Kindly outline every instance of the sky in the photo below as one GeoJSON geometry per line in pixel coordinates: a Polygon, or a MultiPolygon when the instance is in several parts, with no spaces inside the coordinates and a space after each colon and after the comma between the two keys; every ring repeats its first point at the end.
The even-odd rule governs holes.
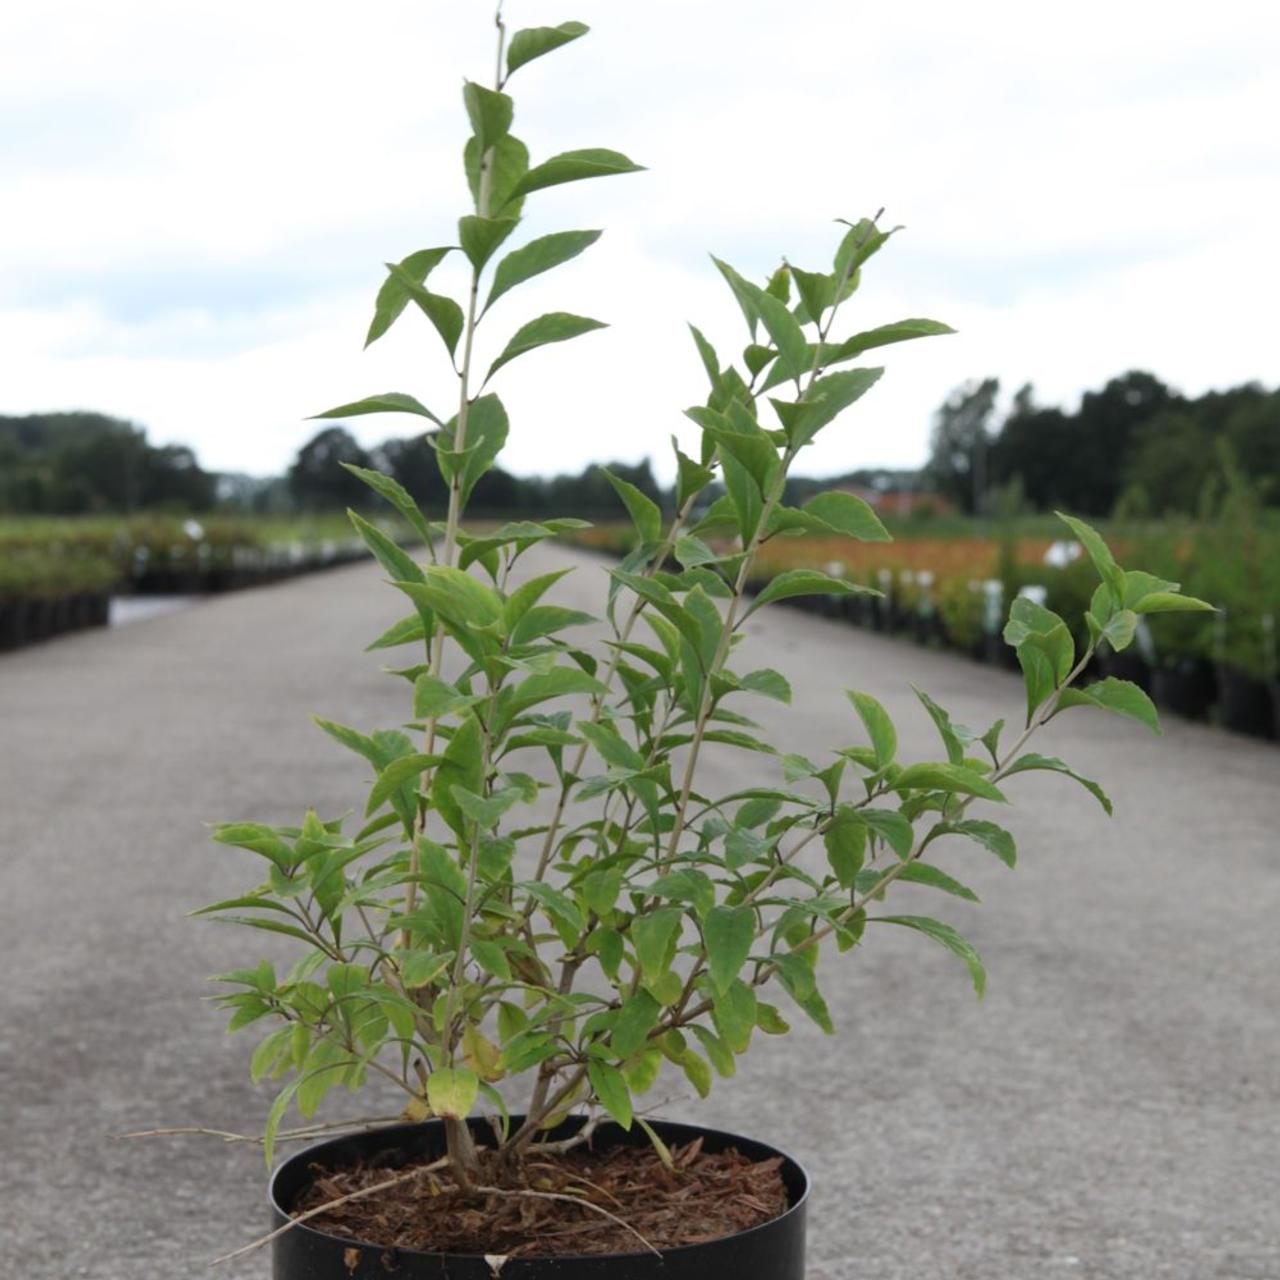
{"type": "MultiPolygon", "coordinates": [[[[537,161],[564,149],[610,146],[648,167],[643,173],[562,186],[531,197],[519,236],[601,227],[605,236],[579,260],[507,295],[480,328],[479,354],[490,359],[523,321],[559,309],[608,321],[608,329],[522,357],[494,379],[513,421],[503,465],[520,474],[576,471],[591,461],[651,459],[669,477],[670,435],[693,436],[682,410],[706,396],[687,321],[701,326],[728,359],[746,340],[740,315],[709,254],[761,281],[781,260],[827,270],[844,219],[875,213],[904,228],[871,263],[842,317],[851,332],[914,315],[946,321],[959,333],[884,349],[881,384],[807,452],[797,469],[813,475],[922,462],[934,409],[963,380],[998,375],[1006,396],[1031,381],[1041,402],[1067,404],[1127,368],[1146,368],[1188,395],[1249,380],[1280,382],[1280,76],[1280,10],[1273,3],[1084,0],[1065,6],[980,0],[871,5],[858,0],[506,0],[511,28],[584,20],[592,34],[513,76],[516,128],[537,161]]],[[[156,443],[188,443],[208,469],[278,473],[317,427],[307,416],[375,392],[406,391],[447,417],[457,381],[424,317],[411,313],[367,352],[361,348],[385,261],[456,239],[456,218],[469,210],[459,154],[466,135],[461,82],[492,79],[492,5],[474,0],[119,0],[0,6],[0,414],[90,408],[138,421],[156,443]]],[[[363,444],[415,431],[421,421],[397,415],[350,422],[363,444]]],[[[461,291],[461,277],[442,267],[432,284],[461,291]]]]}

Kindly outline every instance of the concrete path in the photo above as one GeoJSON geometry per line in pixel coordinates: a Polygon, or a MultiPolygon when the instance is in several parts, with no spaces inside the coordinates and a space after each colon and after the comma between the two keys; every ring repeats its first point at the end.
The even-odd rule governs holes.
{"type": "MultiPolygon", "coordinates": [[[[919,890],[906,909],[934,912],[973,938],[990,967],[989,997],[976,1004],[961,965],[921,936],[886,929],[859,952],[825,961],[826,988],[840,1032],[829,1040],[798,1015],[789,1040],[766,1040],[698,1111],[679,1099],[667,1111],[750,1132],[788,1147],[815,1175],[810,1244],[812,1280],[1276,1280],[1280,1275],[1280,856],[1280,749],[1173,721],[1160,742],[1130,723],[1074,711],[1051,727],[1044,747],[1106,784],[1118,807],[1112,822],[1069,780],[1038,774],[1019,780],[1009,824],[1023,853],[1016,874],[963,843],[945,861],[985,899],[983,909],[919,890]]],[[[224,819],[296,820],[309,804],[334,815],[358,800],[360,767],[306,721],[311,711],[368,729],[401,721],[403,691],[361,647],[404,610],[374,569],[354,567],[228,597],[119,631],[86,633],[0,659],[0,1086],[5,1158],[0,1164],[0,1273],[25,1279],[187,1277],[264,1227],[261,1154],[202,1138],[114,1142],[112,1132],[177,1122],[246,1131],[261,1126],[268,1096],[246,1083],[251,1037],[225,1037],[220,1016],[200,1003],[207,975],[246,963],[246,938],[183,913],[252,882],[251,860],[207,844],[201,822],[224,819]]],[[[899,721],[907,754],[936,759],[932,730],[907,687],[916,682],[971,726],[1017,714],[1021,689],[1015,677],[779,609],[753,624],[754,664],[780,667],[796,685],[793,708],[760,701],[760,715],[788,748],[813,753],[859,740],[842,685],[875,691],[899,721]]],[[[540,560],[578,563],[557,598],[591,608],[599,598],[600,562],[559,551],[540,560]]],[[[769,769],[730,752],[715,759],[708,788],[769,769]]],[[[224,1276],[267,1276],[265,1254],[222,1270],[224,1276]]]]}

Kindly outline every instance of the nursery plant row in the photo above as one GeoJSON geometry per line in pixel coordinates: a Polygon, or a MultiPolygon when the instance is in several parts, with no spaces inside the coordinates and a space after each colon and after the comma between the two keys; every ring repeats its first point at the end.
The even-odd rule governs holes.
{"type": "MultiPolygon", "coordinates": [[[[1140,620],[1133,646],[1118,655],[1105,646],[1096,660],[1100,674],[1134,681],[1165,709],[1186,718],[1211,721],[1235,731],[1273,740],[1280,734],[1280,664],[1277,660],[1276,620],[1280,613],[1280,535],[1218,522],[1201,526],[1150,526],[1122,530],[1117,542],[1123,552],[1216,606],[1215,614],[1153,614],[1140,620]]],[[[974,658],[1017,669],[1016,656],[1000,635],[1010,601],[1026,594],[1065,618],[1082,619],[1097,581],[1076,543],[1045,544],[1032,539],[965,546],[959,540],[933,548],[939,569],[928,568],[930,548],[904,543],[887,544],[878,562],[866,544],[857,545],[865,563],[850,567],[839,558],[849,547],[809,546],[801,540],[779,546],[769,567],[819,567],[881,592],[881,596],[801,597],[788,602],[880,631],[910,637],[923,644],[953,648],[974,658]]],[[[1075,637],[1081,649],[1088,639],[1083,632],[1075,637]]]]}
{"type": "Polygon", "coordinates": [[[0,650],[16,648],[74,630],[107,624],[111,595],[203,594],[255,586],[366,557],[367,552],[344,518],[323,518],[317,521],[226,518],[203,521],[173,517],[150,517],[139,519],[46,520],[37,518],[0,521],[0,650]]]}
{"type": "MultiPolygon", "coordinates": [[[[1098,659],[1100,672],[1135,681],[1168,711],[1264,738],[1280,737],[1280,665],[1277,660],[1276,627],[1280,612],[1280,531],[1249,509],[1228,507],[1211,521],[1112,522],[1106,531],[1122,555],[1182,584],[1185,592],[1215,603],[1215,614],[1157,614],[1143,619],[1132,646],[1122,654],[1107,652],[1098,659]]],[[[840,537],[775,538],[760,553],[761,578],[786,569],[817,569],[880,592],[878,598],[866,595],[798,597],[786,602],[792,606],[1016,669],[1016,657],[1000,635],[1011,599],[1027,593],[1064,618],[1080,620],[1087,611],[1097,578],[1077,544],[1042,536],[1043,521],[1028,524],[1011,522],[987,537],[958,531],[952,537],[900,528],[891,543],[868,543],[840,537]]],[[[581,544],[613,554],[627,554],[630,539],[621,527],[599,526],[576,537],[581,544]]],[[[1075,637],[1080,648],[1088,640],[1082,631],[1075,637]]]]}

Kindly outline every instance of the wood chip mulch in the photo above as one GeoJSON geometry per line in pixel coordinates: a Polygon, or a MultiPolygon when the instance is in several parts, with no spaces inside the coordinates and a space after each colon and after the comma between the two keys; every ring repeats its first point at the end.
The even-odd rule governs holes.
{"type": "MultiPolygon", "coordinates": [[[[530,1155],[517,1178],[498,1183],[496,1169],[485,1172],[486,1181],[514,1192],[534,1191],[572,1197],[608,1211],[612,1219],[594,1210],[560,1200],[519,1194],[462,1196],[445,1169],[423,1175],[376,1194],[338,1206],[308,1221],[311,1228],[378,1246],[439,1253],[529,1256],[635,1253],[645,1250],[636,1233],[657,1250],[704,1243],[766,1223],[788,1209],[788,1195],[780,1173],[781,1157],[755,1162],[735,1151],[704,1153],[700,1139],[672,1150],[675,1172],[667,1169],[650,1146],[619,1146],[598,1152],[583,1148],[557,1155],[530,1155]]],[[[386,1164],[334,1170],[314,1166],[315,1179],[292,1208],[295,1215],[389,1178],[386,1164]]],[[[395,1172],[409,1173],[412,1163],[395,1172]]]]}

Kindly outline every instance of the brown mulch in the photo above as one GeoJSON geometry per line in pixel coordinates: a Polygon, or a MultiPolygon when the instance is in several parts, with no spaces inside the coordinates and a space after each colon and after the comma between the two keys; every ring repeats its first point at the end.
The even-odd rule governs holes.
{"type": "MultiPolygon", "coordinates": [[[[517,1190],[570,1196],[608,1211],[617,1222],[594,1210],[560,1200],[519,1194],[463,1196],[445,1170],[428,1173],[373,1195],[338,1206],[307,1221],[311,1228],[378,1246],[428,1252],[525,1256],[637,1253],[645,1248],[634,1232],[657,1249],[704,1243],[766,1223],[786,1211],[789,1198],[780,1174],[781,1156],[756,1163],[734,1150],[707,1154],[699,1140],[672,1150],[675,1172],[669,1171],[649,1145],[529,1156],[518,1177],[498,1184],[496,1168],[484,1174],[486,1182],[517,1190]]],[[[414,1168],[410,1163],[399,1169],[362,1165],[335,1171],[315,1167],[316,1178],[292,1208],[295,1215],[414,1168]]]]}

